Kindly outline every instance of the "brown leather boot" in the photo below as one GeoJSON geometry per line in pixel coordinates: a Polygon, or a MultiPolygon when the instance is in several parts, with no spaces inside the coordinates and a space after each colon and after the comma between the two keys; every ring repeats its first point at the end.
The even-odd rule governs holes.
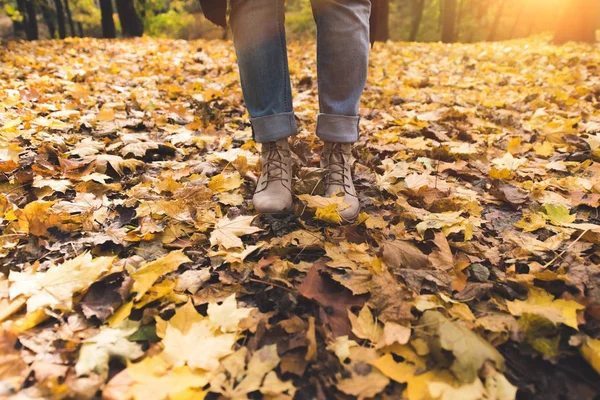
{"type": "Polygon", "coordinates": [[[352,165],[351,143],[343,143],[325,142],[321,157],[321,167],[328,170],[329,172],[325,180],[325,193],[327,197],[337,192],[339,196],[344,196],[344,202],[350,206],[338,212],[344,222],[350,223],[356,220],[360,211],[360,206],[354,185],[352,179],[351,169],[352,165]]]}
{"type": "Polygon", "coordinates": [[[253,204],[258,213],[265,214],[276,214],[289,212],[293,209],[292,188],[292,160],[289,146],[287,138],[274,142],[262,143],[261,158],[262,172],[257,184],[253,199],[253,204]]]}

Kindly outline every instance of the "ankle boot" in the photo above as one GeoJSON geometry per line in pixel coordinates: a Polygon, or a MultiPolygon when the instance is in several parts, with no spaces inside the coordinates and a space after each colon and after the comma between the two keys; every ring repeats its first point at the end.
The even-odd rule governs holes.
{"type": "Polygon", "coordinates": [[[292,210],[293,203],[292,194],[292,162],[290,150],[287,138],[274,142],[262,143],[261,158],[262,172],[257,184],[253,199],[254,208],[261,214],[275,214],[289,212],[292,210]]]}
{"type": "Polygon", "coordinates": [[[325,180],[325,193],[327,197],[337,192],[337,196],[344,196],[344,202],[350,206],[338,212],[344,222],[354,222],[359,215],[360,207],[355,188],[352,179],[351,171],[352,165],[351,143],[343,143],[325,142],[321,157],[321,167],[328,170],[328,174],[325,180]]]}

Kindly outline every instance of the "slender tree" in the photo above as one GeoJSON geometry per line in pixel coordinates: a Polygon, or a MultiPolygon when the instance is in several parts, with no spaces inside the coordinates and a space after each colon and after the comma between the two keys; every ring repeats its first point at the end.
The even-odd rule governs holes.
{"type": "Polygon", "coordinates": [[[113,7],[112,0],[100,0],[101,19],[103,38],[116,38],[116,31],[114,22],[113,17],[113,7]]]}
{"type": "Polygon", "coordinates": [[[515,38],[519,27],[520,26],[523,13],[525,5],[526,4],[522,2],[519,4],[519,8],[513,25],[510,34],[510,38],[515,38]]]}
{"type": "Polygon", "coordinates": [[[42,15],[43,18],[48,30],[49,37],[53,39],[56,35],[56,31],[55,18],[54,12],[47,1],[48,0],[42,0],[39,4],[42,15]]]}
{"type": "Polygon", "coordinates": [[[37,15],[34,0],[25,0],[26,20],[26,35],[28,40],[39,40],[39,34],[37,20],[37,15]]]}
{"type": "Polygon", "coordinates": [[[378,21],[376,30],[372,29],[371,31],[372,39],[375,41],[387,41],[389,38],[389,22],[390,0],[385,0],[377,2],[377,6],[372,8],[372,12],[374,16],[374,18],[378,21]]]}
{"type": "Polygon", "coordinates": [[[441,38],[443,43],[451,43],[455,41],[455,28],[457,8],[457,0],[443,0],[443,7],[441,16],[442,20],[442,33],[441,38]]]}
{"type": "Polygon", "coordinates": [[[425,0],[412,0],[411,3],[412,18],[411,25],[411,29],[409,39],[412,42],[416,41],[423,15],[425,3],[425,0]]]}
{"type": "Polygon", "coordinates": [[[76,35],[74,24],[72,17],[72,14],[70,9],[69,0],[64,0],[65,9],[67,17],[68,24],[69,24],[71,36],[75,37],[76,35]]]}
{"type": "Polygon", "coordinates": [[[56,11],[58,28],[59,36],[63,40],[66,36],[66,23],[64,10],[62,0],[54,0],[55,9],[56,11]]]}
{"type": "Polygon", "coordinates": [[[565,8],[561,18],[559,18],[557,27],[554,38],[554,43],[561,44],[571,41],[585,42],[592,43],[596,41],[596,30],[598,26],[598,15],[600,11],[600,5],[598,0],[572,0],[565,8]]]}
{"type": "Polygon", "coordinates": [[[497,31],[499,26],[499,23],[503,15],[506,3],[506,0],[501,0],[500,4],[497,11],[496,11],[492,25],[487,38],[488,41],[494,41],[496,38],[497,31]]]}
{"type": "Polygon", "coordinates": [[[17,36],[21,31],[26,32],[27,18],[27,13],[25,5],[25,0],[17,0],[17,8],[19,12],[20,15],[23,16],[23,20],[19,21],[15,20],[13,20],[13,28],[15,36],[17,36]]]}
{"type": "Polygon", "coordinates": [[[142,36],[143,32],[143,25],[142,21],[136,11],[133,0],[116,0],[117,11],[121,25],[122,33],[124,37],[133,37],[142,36]]]}

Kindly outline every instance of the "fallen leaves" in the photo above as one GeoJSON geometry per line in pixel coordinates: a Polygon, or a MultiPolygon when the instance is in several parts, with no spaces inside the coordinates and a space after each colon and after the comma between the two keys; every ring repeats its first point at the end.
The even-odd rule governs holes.
{"type": "Polygon", "coordinates": [[[325,171],[318,168],[321,145],[313,136],[318,108],[314,46],[308,42],[289,43],[291,80],[302,83],[293,103],[301,132],[293,141],[295,208],[285,219],[253,215],[251,198],[259,172],[259,153],[245,114],[233,47],[228,41],[175,41],[144,38],[110,42],[75,38],[65,41],[8,43],[0,49],[0,246],[0,397],[38,398],[181,399],[312,396],[317,398],[512,399],[518,397],[550,398],[561,392],[583,399],[600,390],[597,384],[600,301],[599,281],[600,125],[596,49],[574,45],[554,48],[540,39],[460,45],[377,43],[371,53],[369,81],[362,99],[359,140],[354,147],[354,176],[363,212],[355,224],[340,225],[339,211],[346,207],[341,197],[322,197],[325,171]]]}

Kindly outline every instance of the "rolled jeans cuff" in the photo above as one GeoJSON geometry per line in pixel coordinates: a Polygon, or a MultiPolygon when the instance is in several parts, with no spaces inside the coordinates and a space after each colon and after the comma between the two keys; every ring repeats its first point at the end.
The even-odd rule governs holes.
{"type": "Polygon", "coordinates": [[[352,143],[358,141],[359,129],[359,116],[336,115],[319,113],[317,117],[317,122],[316,133],[318,137],[324,141],[340,143],[352,143]]]}
{"type": "Polygon", "coordinates": [[[297,127],[294,114],[293,112],[288,112],[253,118],[250,119],[252,127],[253,135],[254,140],[259,143],[273,142],[297,134],[297,127]]]}

